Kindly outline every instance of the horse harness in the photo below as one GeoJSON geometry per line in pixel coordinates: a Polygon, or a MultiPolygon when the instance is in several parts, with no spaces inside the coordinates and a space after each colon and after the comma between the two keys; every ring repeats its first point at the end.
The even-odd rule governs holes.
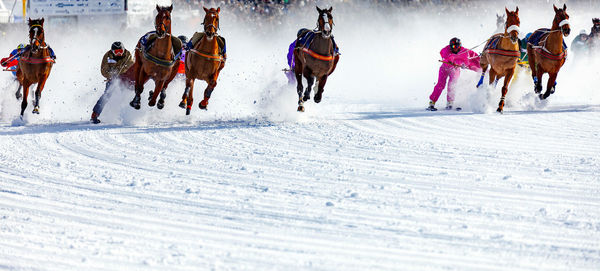
{"type": "Polygon", "coordinates": [[[531,42],[532,47],[536,52],[540,53],[541,56],[548,59],[558,61],[565,59],[567,56],[567,51],[564,45],[560,45],[564,47],[563,48],[562,52],[558,54],[554,54],[551,52],[546,48],[546,44],[547,40],[551,33],[556,32],[562,32],[562,29],[556,30],[549,30],[541,29],[535,32],[543,32],[542,36],[537,44],[542,44],[540,45],[533,45],[531,42]]]}
{"type": "MultiPolygon", "coordinates": [[[[224,57],[224,53],[214,54],[207,53],[201,52],[193,48],[192,48],[188,50],[188,51],[196,55],[211,61],[225,62],[226,58],[224,57]]],[[[225,44],[224,38],[223,38],[217,34],[212,38],[218,39],[217,40],[217,44],[219,48],[219,50],[221,53],[225,44]]],[[[207,36],[205,33],[199,33],[202,37],[197,41],[198,43],[207,36]]],[[[212,24],[210,26],[214,27],[212,24]]]]}
{"type": "Polygon", "coordinates": [[[499,44],[501,39],[507,37],[503,34],[497,34],[490,38],[488,42],[484,48],[484,51],[487,51],[489,55],[490,54],[503,56],[510,57],[519,58],[520,56],[520,51],[516,50],[509,50],[501,49],[497,48],[499,44]]]}
{"type": "Polygon", "coordinates": [[[339,56],[339,52],[337,52],[336,47],[337,47],[332,35],[331,37],[333,49],[334,52],[333,55],[322,55],[315,52],[309,49],[314,39],[314,36],[321,33],[321,31],[309,31],[303,35],[304,42],[303,47],[299,48],[302,52],[306,53],[312,57],[318,60],[325,61],[330,62],[328,61],[333,61],[338,54],[339,56]]]}
{"type": "MultiPolygon", "coordinates": [[[[55,59],[54,59],[50,56],[48,56],[40,58],[33,57],[31,56],[32,52],[31,51],[30,45],[29,45],[19,54],[20,58],[19,62],[20,61],[30,64],[39,64],[52,63],[56,63],[55,59]],[[25,56],[25,52],[29,52],[29,56],[25,56]]],[[[45,50],[49,48],[49,45],[45,42],[40,41],[35,34],[32,40],[32,41],[37,40],[40,44],[41,45],[37,49],[45,50]]],[[[38,24],[31,25],[30,30],[34,28],[34,27],[38,27],[42,29],[42,25],[38,24]]]]}

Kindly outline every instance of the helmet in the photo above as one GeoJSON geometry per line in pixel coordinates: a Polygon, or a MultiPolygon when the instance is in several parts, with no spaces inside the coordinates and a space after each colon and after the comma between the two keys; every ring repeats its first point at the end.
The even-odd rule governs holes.
{"type": "Polygon", "coordinates": [[[180,39],[183,44],[186,44],[188,39],[187,38],[185,35],[181,35],[177,37],[180,39]]]}
{"type": "Polygon", "coordinates": [[[111,45],[111,50],[115,56],[122,56],[124,53],[124,48],[121,42],[117,41],[111,45]]]}
{"type": "Polygon", "coordinates": [[[122,49],[124,49],[122,43],[118,41],[114,42],[111,46],[111,50],[122,49]]]}
{"type": "Polygon", "coordinates": [[[459,38],[458,38],[455,37],[450,40],[449,44],[452,50],[456,51],[462,47],[462,46],[461,42],[459,38]]]}
{"type": "Polygon", "coordinates": [[[586,35],[587,34],[586,30],[581,30],[579,34],[582,35],[586,35]]]}
{"type": "Polygon", "coordinates": [[[594,24],[600,24],[600,18],[594,18],[592,19],[593,23],[594,24]]]}
{"type": "Polygon", "coordinates": [[[21,49],[25,48],[24,44],[19,44],[17,47],[17,49],[21,49]]]}

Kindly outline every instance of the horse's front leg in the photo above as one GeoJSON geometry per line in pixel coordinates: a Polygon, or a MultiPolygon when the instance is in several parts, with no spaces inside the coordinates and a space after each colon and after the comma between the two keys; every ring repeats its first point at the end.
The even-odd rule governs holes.
{"type": "Polygon", "coordinates": [[[40,100],[42,97],[42,89],[43,91],[45,84],[46,86],[46,80],[48,80],[48,75],[50,74],[44,74],[38,83],[37,88],[35,91],[35,98],[33,101],[33,112],[31,113],[38,114],[40,113],[40,100]]]}
{"type": "Polygon", "coordinates": [[[15,96],[17,100],[21,99],[22,95],[21,93],[22,85],[19,81],[18,85],[17,92],[16,90],[15,96]]]}
{"type": "Polygon", "coordinates": [[[298,56],[297,55],[298,51],[295,51],[294,54],[295,63],[294,70],[295,75],[297,84],[298,104],[298,106],[297,111],[302,112],[304,111],[303,101],[302,96],[303,90],[302,77],[303,69],[303,65],[298,56]]]}
{"type": "Polygon", "coordinates": [[[537,94],[541,93],[542,89],[542,79],[544,71],[539,67],[538,68],[536,72],[537,73],[533,73],[533,69],[532,71],[534,79],[534,92],[537,94]]]}
{"type": "Polygon", "coordinates": [[[508,90],[508,86],[509,86],[514,73],[514,68],[509,70],[508,70],[504,80],[504,84],[502,88],[502,94],[501,99],[499,103],[499,107],[497,108],[497,112],[502,113],[503,113],[503,108],[505,104],[505,98],[508,90]]]}
{"type": "Polygon", "coordinates": [[[21,119],[23,115],[25,110],[26,109],[28,104],[27,100],[29,92],[29,88],[31,84],[28,82],[24,82],[23,87],[23,97],[21,105],[21,119]]]}
{"type": "Polygon", "coordinates": [[[306,67],[304,70],[304,76],[307,80],[307,87],[304,92],[304,95],[302,99],[304,101],[306,101],[310,99],[310,94],[312,90],[312,88],[314,84],[315,78],[312,73],[312,71],[310,68],[306,67]]]}
{"type": "Polygon", "coordinates": [[[541,94],[540,93],[540,98],[543,99],[545,99],[555,92],[556,80],[558,73],[550,73],[549,75],[549,79],[548,79],[546,91],[543,95],[541,94]]]}
{"type": "Polygon", "coordinates": [[[153,93],[152,94],[150,101],[148,102],[148,106],[153,107],[155,104],[156,106],[157,99],[159,95],[162,91],[164,87],[165,81],[155,81],[155,88],[153,93]]]}
{"type": "Polygon", "coordinates": [[[205,110],[207,110],[207,106],[210,98],[214,89],[217,85],[216,75],[215,77],[214,75],[210,81],[207,81],[208,84],[204,92],[204,96],[203,100],[199,103],[199,108],[205,110]]]}
{"type": "Polygon", "coordinates": [[[314,99],[315,103],[320,103],[321,99],[322,99],[322,95],[324,91],[324,87],[326,83],[328,76],[329,75],[323,75],[318,81],[318,88],[317,92],[314,96],[314,99]]]}
{"type": "Polygon", "coordinates": [[[138,70],[139,68],[138,74],[136,74],[135,85],[135,96],[131,102],[130,101],[130,106],[136,109],[137,110],[139,110],[141,106],[141,93],[143,92],[143,88],[146,81],[148,80],[149,76],[143,71],[143,67],[139,67],[138,70]]]}

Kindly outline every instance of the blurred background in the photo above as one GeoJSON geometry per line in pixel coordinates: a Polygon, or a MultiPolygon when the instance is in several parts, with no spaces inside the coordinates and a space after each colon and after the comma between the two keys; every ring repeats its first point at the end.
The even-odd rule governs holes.
{"type": "MultiPolygon", "coordinates": [[[[227,39],[228,61],[219,79],[208,112],[201,111],[195,106],[191,116],[187,118],[177,106],[185,85],[180,77],[169,86],[166,107],[162,112],[144,105],[140,111],[132,110],[128,104],[134,93],[126,88],[112,98],[103,113],[103,121],[108,123],[143,124],[158,122],[221,120],[252,118],[280,121],[301,119],[330,118],[340,113],[361,110],[424,110],[437,78],[439,51],[454,37],[460,37],[464,46],[480,53],[482,44],[497,30],[496,17],[519,6],[522,36],[539,28],[550,27],[554,16],[553,4],[560,5],[567,4],[573,34],[565,39],[568,45],[580,31],[590,31],[593,18],[600,17],[600,0],[572,0],[564,1],[542,0],[501,1],[433,0],[319,0],[242,1],[154,0],[105,0],[101,1],[73,0],[0,0],[0,53],[4,58],[20,43],[28,43],[26,18],[45,17],[46,40],[58,56],[41,100],[42,114],[28,119],[32,123],[87,121],[93,105],[103,91],[103,79],[99,73],[101,59],[113,41],[122,41],[131,52],[141,36],[154,28],[155,5],[174,5],[172,35],[185,35],[189,38],[197,31],[202,31],[203,7],[221,7],[219,34],[227,39]],[[334,26],[333,33],[342,55],[337,69],[328,80],[322,104],[307,103],[307,112],[300,117],[295,111],[297,98],[294,84],[290,86],[282,70],[287,67],[286,55],[289,44],[295,40],[299,28],[315,28],[318,14],[314,7],[333,7],[334,26]]],[[[558,78],[557,92],[548,103],[555,104],[588,105],[600,103],[600,71],[598,58],[579,56],[569,51],[569,57],[558,78]]],[[[477,112],[495,111],[501,88],[487,90],[489,95],[483,95],[474,87],[480,76],[470,71],[462,71],[456,99],[465,109],[477,112]]],[[[0,121],[10,121],[17,117],[20,104],[13,98],[16,85],[11,74],[4,72],[0,74],[0,121]]],[[[533,89],[530,76],[520,76],[507,95],[507,110],[531,110],[533,101],[529,96],[533,89]]],[[[200,93],[207,84],[196,80],[196,93],[200,93]]],[[[145,93],[154,86],[148,82],[145,93]]],[[[441,100],[445,103],[445,92],[441,100]]]]}

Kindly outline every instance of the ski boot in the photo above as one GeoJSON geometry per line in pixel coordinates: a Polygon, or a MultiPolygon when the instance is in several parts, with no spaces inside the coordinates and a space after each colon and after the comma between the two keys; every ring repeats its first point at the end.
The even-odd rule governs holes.
{"type": "Polygon", "coordinates": [[[437,111],[437,108],[435,108],[435,103],[434,101],[430,101],[429,103],[429,107],[426,108],[426,110],[431,111],[437,111]]]}

